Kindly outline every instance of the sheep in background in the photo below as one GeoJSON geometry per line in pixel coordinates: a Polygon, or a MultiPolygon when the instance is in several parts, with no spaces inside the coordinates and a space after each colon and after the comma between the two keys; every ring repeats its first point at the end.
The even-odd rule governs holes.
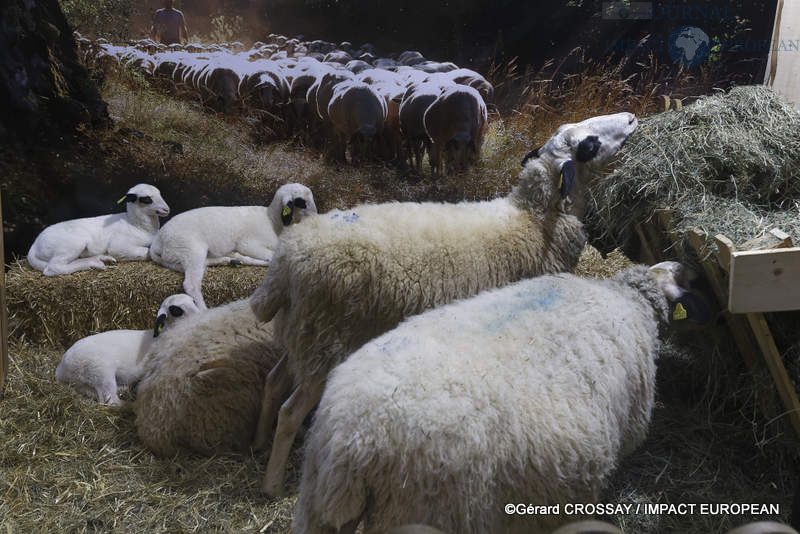
{"type": "Polygon", "coordinates": [[[347,81],[336,85],[328,107],[328,113],[337,141],[334,145],[333,151],[339,161],[346,161],[345,153],[349,142],[350,146],[351,163],[356,163],[365,159],[377,136],[382,133],[387,115],[387,101],[372,86],[355,81],[347,81]]]}
{"type": "MultiPolygon", "coordinates": [[[[285,231],[265,280],[250,299],[259,318],[267,322],[274,318],[276,338],[289,353],[270,374],[270,382],[296,388],[280,409],[264,490],[273,495],[281,493],[286,459],[301,421],[319,400],[328,372],[362,344],[396,326],[403,318],[478,292],[540,274],[573,270],[587,241],[579,218],[562,212],[562,198],[578,182],[594,180],[637,126],[635,115],[622,113],[562,126],[550,141],[553,149],[530,159],[521,173],[519,183],[508,196],[485,202],[437,203],[395,203],[359,206],[347,211],[331,211],[285,231]],[[575,162],[580,143],[590,135],[602,141],[591,162],[575,162]]],[[[267,387],[256,442],[257,448],[266,445],[279,408],[267,387]]]]}
{"type": "Polygon", "coordinates": [[[471,87],[460,85],[453,85],[445,88],[439,96],[426,110],[423,119],[425,129],[431,141],[430,163],[434,174],[442,174],[443,168],[449,172],[466,169],[468,165],[477,161],[488,126],[487,108],[479,92],[471,87]]]}
{"type": "Polygon", "coordinates": [[[416,168],[417,173],[421,172],[423,155],[426,151],[430,151],[430,138],[425,130],[424,119],[425,113],[432,103],[437,100],[443,89],[441,85],[433,83],[421,83],[410,86],[403,96],[399,111],[399,117],[401,134],[405,141],[407,156],[410,165],[416,168]]]}
{"type": "Polygon", "coordinates": [[[169,216],[169,208],[156,187],[146,184],[138,184],[129,189],[121,201],[126,201],[126,212],[64,221],[45,228],[37,237],[28,252],[27,259],[31,266],[49,276],[73,273],[77,271],[93,269],[104,269],[107,262],[146,260],[149,247],[160,226],[159,217],[169,216]]]}
{"type": "Polygon", "coordinates": [[[200,311],[194,301],[187,294],[170,295],[163,302],[157,314],[155,330],[115,330],[100,333],[83,338],[72,345],[64,354],[55,371],[55,377],[57,381],[73,385],[82,394],[90,398],[96,398],[98,402],[117,405],[122,404],[117,393],[119,387],[130,386],[138,380],[144,372],[140,359],[149,350],[155,339],[164,328],[173,328],[175,323],[200,311]]]}
{"type": "Polygon", "coordinates": [[[542,276],[497,289],[412,317],[393,330],[365,344],[331,372],[307,442],[293,533],[304,534],[330,531],[353,532],[361,518],[368,533],[383,532],[398,522],[422,522],[449,532],[474,532],[503,534],[545,532],[572,518],[567,516],[506,514],[506,503],[528,502],[538,505],[595,502],[620,457],[633,451],[645,440],[654,404],[659,329],[671,320],[669,295],[682,299],[695,298],[678,282],[685,279],[680,263],[666,262],[649,268],[640,265],[626,269],[608,280],[582,279],[570,274],[542,276]]]}
{"type": "Polygon", "coordinates": [[[138,433],[144,444],[158,456],[169,457],[184,449],[208,455],[225,452],[246,450],[252,441],[258,417],[265,377],[280,357],[281,349],[272,342],[272,325],[257,320],[247,299],[215,308],[167,329],[143,360],[143,367],[149,370],[138,384],[134,406],[138,433]]]}
{"type": "Polygon", "coordinates": [[[202,281],[206,266],[229,264],[268,266],[280,234],[286,226],[299,222],[309,215],[317,212],[311,191],[303,185],[294,183],[281,186],[276,192],[269,206],[205,207],[195,209],[176,215],[157,233],[150,248],[150,256],[156,263],[185,274],[183,285],[185,292],[194,298],[201,308],[206,308],[202,293],[202,281]]]}

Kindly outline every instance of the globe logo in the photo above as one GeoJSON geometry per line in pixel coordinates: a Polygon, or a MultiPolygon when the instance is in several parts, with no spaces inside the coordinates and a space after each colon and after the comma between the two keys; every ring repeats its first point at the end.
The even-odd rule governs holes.
{"type": "Polygon", "coordinates": [[[674,62],[686,67],[693,67],[702,63],[708,56],[710,52],[710,40],[708,36],[704,31],[697,27],[688,25],[679,28],[670,35],[668,42],[668,51],[674,62]]]}

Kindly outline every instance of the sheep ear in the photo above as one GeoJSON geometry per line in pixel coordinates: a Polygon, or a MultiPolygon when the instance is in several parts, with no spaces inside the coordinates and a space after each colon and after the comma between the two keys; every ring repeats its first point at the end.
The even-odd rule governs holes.
{"type": "Polygon", "coordinates": [[[283,225],[286,226],[290,225],[292,221],[294,208],[293,201],[290,200],[282,209],[282,215],[281,213],[282,221],[283,225]]]}
{"type": "Polygon", "coordinates": [[[584,163],[589,161],[596,157],[602,144],[600,141],[598,136],[594,135],[590,135],[583,139],[579,144],[576,153],[576,157],[577,161],[584,163]]]}
{"type": "Polygon", "coordinates": [[[536,148],[528,153],[523,159],[521,163],[521,164],[524,167],[530,158],[538,158],[539,156],[539,152],[540,148],[536,148]]]}
{"type": "Polygon", "coordinates": [[[566,160],[562,165],[559,180],[559,186],[561,197],[562,199],[566,199],[575,183],[576,175],[576,170],[574,162],[571,160],[566,160]]]}
{"type": "Polygon", "coordinates": [[[684,291],[681,296],[672,303],[672,309],[671,316],[674,321],[680,321],[685,320],[689,322],[702,325],[707,324],[710,320],[710,311],[706,303],[703,298],[692,292],[684,291]]]}
{"type": "MultiPolygon", "coordinates": [[[[123,197],[126,202],[136,202],[137,198],[138,198],[136,194],[130,193],[128,193],[123,197]]],[[[120,199],[121,200],[117,202],[121,203],[123,199],[120,199]]]]}
{"type": "Polygon", "coordinates": [[[160,314],[156,319],[154,329],[154,337],[158,337],[163,330],[165,325],[166,319],[166,314],[160,314]]]}

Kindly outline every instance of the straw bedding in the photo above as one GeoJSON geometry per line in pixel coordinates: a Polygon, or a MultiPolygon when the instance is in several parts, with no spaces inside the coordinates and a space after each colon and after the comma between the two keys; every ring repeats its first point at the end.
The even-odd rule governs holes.
{"type": "MultiPolygon", "coordinates": [[[[12,334],[37,342],[46,341],[54,345],[67,346],[90,334],[119,328],[144,329],[153,327],[155,315],[163,299],[172,294],[182,292],[183,275],[150,262],[129,262],[112,265],[101,271],[84,271],[57,277],[46,277],[23,262],[17,262],[7,273],[8,309],[12,334]]],[[[207,268],[203,281],[203,294],[208,306],[213,307],[233,300],[249,297],[264,278],[267,268],[250,266],[207,268]]]]}

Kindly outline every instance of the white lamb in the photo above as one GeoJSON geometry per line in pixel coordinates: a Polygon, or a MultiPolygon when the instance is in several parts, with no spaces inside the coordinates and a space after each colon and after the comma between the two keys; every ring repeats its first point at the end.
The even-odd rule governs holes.
{"type": "MultiPolygon", "coordinates": [[[[349,211],[333,211],[285,231],[265,279],[251,299],[257,315],[266,322],[275,317],[275,337],[287,348],[289,373],[275,383],[294,383],[296,389],[280,409],[268,399],[264,405],[256,445],[262,447],[269,441],[269,430],[279,415],[264,489],[272,495],[281,493],[285,463],[298,426],[320,398],[328,372],[362,344],[396,326],[403,318],[488,289],[540,274],[573,270],[587,241],[579,218],[562,212],[563,199],[570,194],[570,189],[596,178],[637,124],[634,114],[620,113],[562,126],[537,158],[528,158],[518,184],[508,196],[485,202],[437,203],[396,203],[358,206],[349,211]],[[588,138],[598,141],[591,159],[577,157],[588,138]]],[[[279,366],[274,374],[284,374],[279,366]]]]}
{"type": "Polygon", "coordinates": [[[158,232],[150,248],[150,257],[157,263],[185,274],[183,285],[185,292],[194,298],[201,308],[206,309],[201,288],[205,267],[214,265],[237,264],[264,266],[269,265],[280,234],[286,226],[299,222],[309,215],[317,212],[311,191],[301,184],[292,183],[281,186],[276,192],[269,206],[208,207],[193,209],[175,216],[158,232]]]}
{"type": "Polygon", "coordinates": [[[183,294],[168,296],[163,302],[157,314],[155,330],[113,330],[85,337],[74,344],[65,352],[55,371],[55,377],[57,381],[73,385],[79,392],[88,397],[96,398],[99,402],[118,405],[122,403],[117,393],[119,387],[128,386],[139,380],[144,372],[140,359],[149,349],[161,331],[178,321],[200,311],[190,296],[183,294]]]}
{"type": "Polygon", "coordinates": [[[659,327],[668,325],[673,305],[666,296],[674,295],[692,311],[698,302],[684,285],[684,267],[673,261],[648,268],[640,265],[626,269],[609,280],[589,280],[566,274],[535,277],[412,317],[393,330],[365,344],[331,373],[308,437],[293,533],[352,532],[363,518],[366,534],[382,533],[397,523],[424,523],[452,533],[511,534],[545,534],[559,524],[576,519],[567,515],[517,515],[504,512],[507,502],[539,505],[595,502],[620,457],[634,450],[645,439],[653,408],[659,327]]]}
{"type": "Polygon", "coordinates": [[[30,249],[27,258],[30,265],[47,276],[66,274],[89,269],[103,269],[108,262],[143,260],[147,259],[148,247],[159,229],[159,218],[169,215],[169,208],[156,187],[146,184],[139,184],[129,189],[123,199],[126,203],[126,212],[87,218],[68,220],[47,227],[39,234],[30,249]]]}

